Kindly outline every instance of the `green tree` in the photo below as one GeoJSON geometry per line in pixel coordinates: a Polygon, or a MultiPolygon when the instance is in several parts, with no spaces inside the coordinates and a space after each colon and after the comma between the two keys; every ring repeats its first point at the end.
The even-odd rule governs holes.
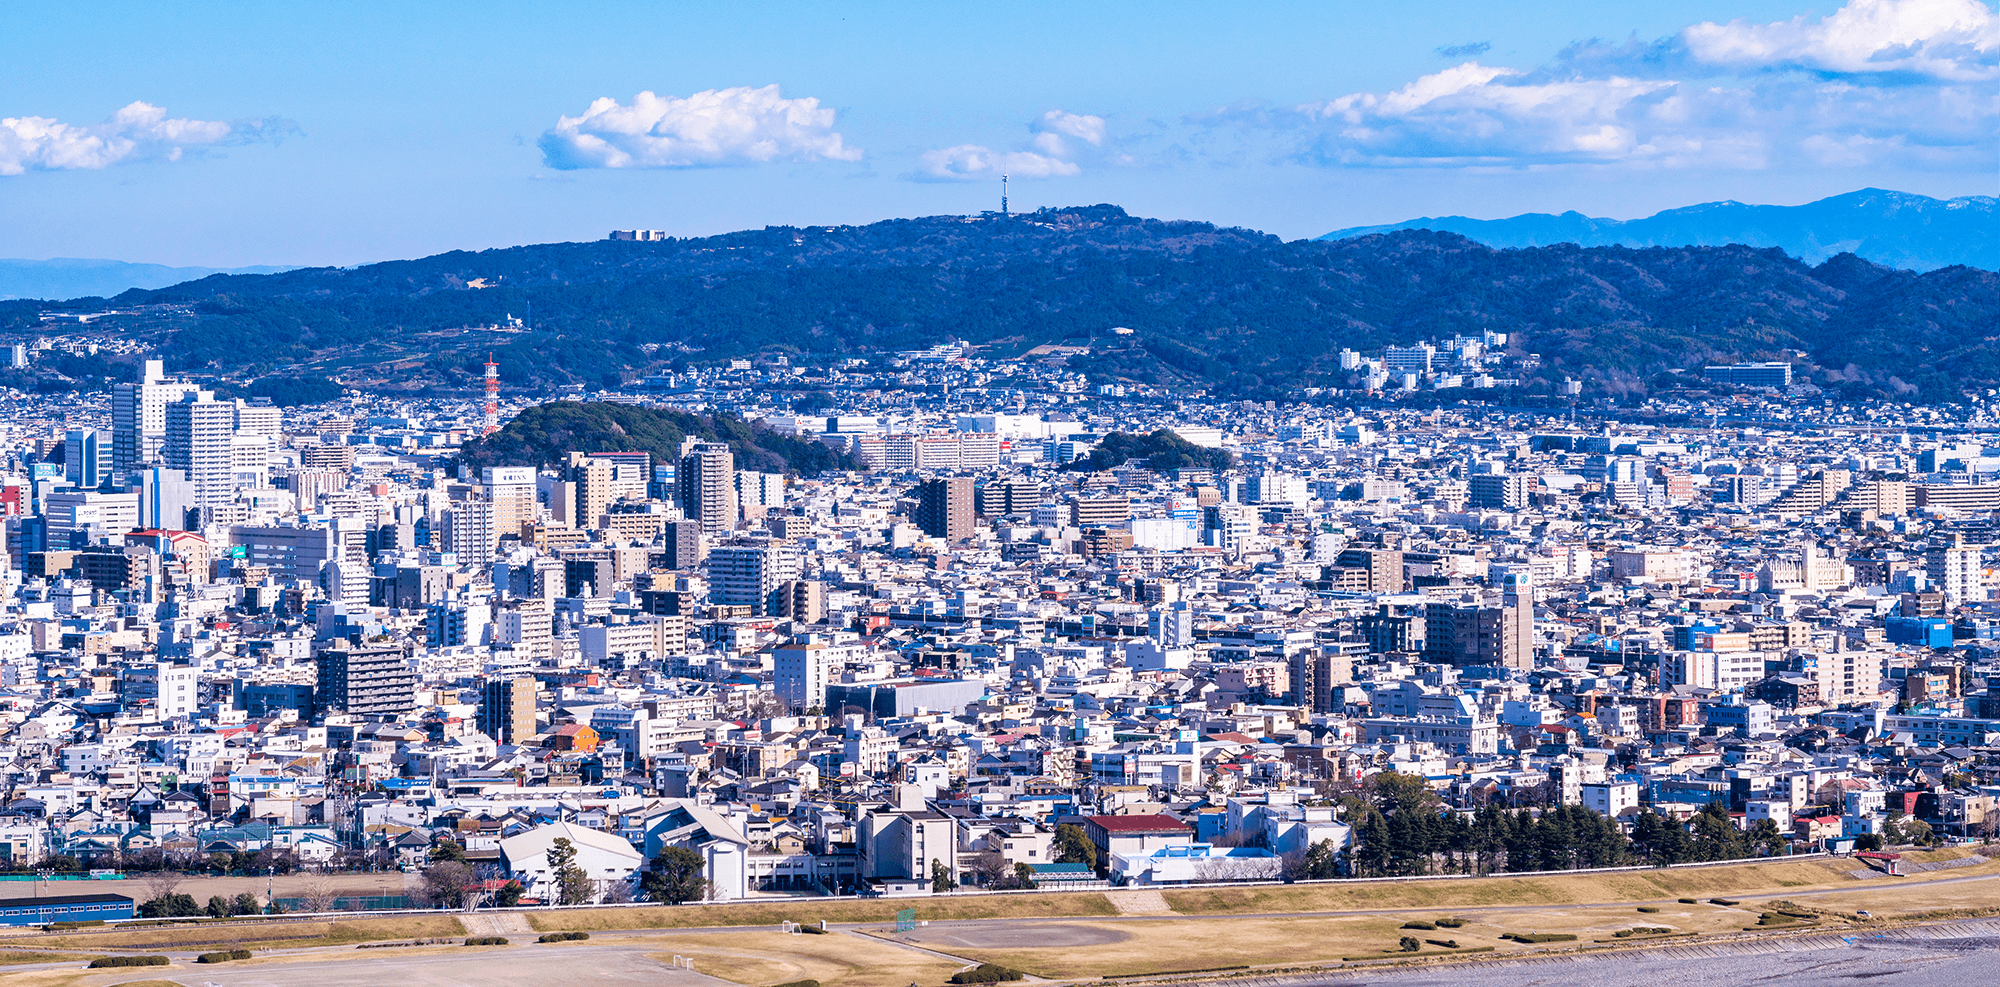
{"type": "Polygon", "coordinates": [[[1337,856],[1331,839],[1312,844],[1305,853],[1299,876],[1304,879],[1325,879],[1335,877],[1337,856]]]}
{"type": "Polygon", "coordinates": [[[496,907],[509,908],[517,906],[524,894],[525,890],[521,882],[517,880],[509,880],[495,891],[495,903],[496,907]]]}
{"type": "Polygon", "coordinates": [[[933,893],[945,893],[955,889],[956,883],[952,877],[951,870],[941,860],[934,858],[931,862],[932,886],[933,893]]]}
{"type": "Polygon", "coordinates": [[[553,890],[558,904],[565,905],[583,904],[589,901],[592,891],[591,882],[584,870],[575,864],[577,851],[572,842],[565,837],[556,837],[547,853],[546,857],[554,886],[553,890]]]}
{"type": "Polygon", "coordinates": [[[232,914],[230,900],[219,895],[215,895],[208,900],[205,911],[209,917],[224,918],[232,914]]]}
{"type": "Polygon", "coordinates": [[[256,895],[248,892],[237,894],[231,904],[231,912],[235,915],[254,915],[259,914],[263,911],[263,907],[256,895]]]}
{"type": "Polygon", "coordinates": [[[192,896],[185,893],[168,893],[146,901],[139,906],[139,916],[147,918],[165,918],[198,916],[203,913],[202,907],[192,896]]]}
{"type": "Polygon", "coordinates": [[[463,849],[456,841],[447,838],[436,841],[429,850],[429,860],[434,863],[449,861],[464,863],[466,859],[463,849]]]}
{"type": "Polygon", "coordinates": [[[1034,879],[1034,870],[1032,865],[1024,862],[1014,864],[1014,877],[1018,887],[1026,889],[1034,889],[1038,887],[1034,879]]]}
{"type": "Polygon", "coordinates": [[[1055,837],[1056,861],[1063,863],[1081,863],[1095,871],[1099,865],[1097,848],[1080,826],[1073,824],[1062,824],[1057,827],[1055,837]]]}
{"type": "Polygon", "coordinates": [[[703,875],[705,863],[700,853],[684,847],[668,846],[652,860],[648,869],[641,877],[641,891],[649,900],[672,904],[701,900],[705,896],[706,882],[703,875]]]}
{"type": "Polygon", "coordinates": [[[1774,856],[1783,853],[1785,848],[1784,836],[1772,819],[1767,818],[1756,821],[1748,832],[1747,841],[1757,854],[1763,856],[1774,856]]]}

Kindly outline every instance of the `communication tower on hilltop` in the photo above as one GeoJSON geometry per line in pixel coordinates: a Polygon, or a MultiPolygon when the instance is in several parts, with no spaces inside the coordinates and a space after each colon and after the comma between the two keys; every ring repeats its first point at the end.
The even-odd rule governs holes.
{"type": "Polygon", "coordinates": [[[1003,173],[1002,216],[1008,215],[1008,182],[1009,176],[1003,173]]]}
{"type": "Polygon", "coordinates": [[[497,369],[498,365],[489,353],[489,360],[484,366],[484,388],[485,394],[483,435],[490,435],[498,430],[497,418],[498,414],[497,399],[499,384],[497,369]]]}

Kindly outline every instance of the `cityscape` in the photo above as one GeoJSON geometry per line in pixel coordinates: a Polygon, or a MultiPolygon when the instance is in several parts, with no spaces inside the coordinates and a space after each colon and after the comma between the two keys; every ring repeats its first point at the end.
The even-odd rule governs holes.
{"type": "MultiPolygon", "coordinates": [[[[1820,983],[1828,966],[1889,983],[1981,983],[2000,951],[2000,274],[1991,269],[1992,93],[1947,125],[1911,109],[1904,135],[1822,146],[1779,208],[1668,194],[1749,187],[1689,163],[1673,188],[1551,216],[1537,187],[1631,179],[1658,165],[1631,142],[1727,158],[1691,80],[1729,76],[1771,103],[1818,77],[1821,117],[1888,134],[1889,98],[1959,100],[2000,72],[2000,15],[1976,0],[1854,0],[1812,18],[1689,3],[1651,56],[1577,40],[1535,73],[1489,67],[1527,42],[1442,42],[1410,88],[1281,111],[1264,102],[1152,120],[1048,110],[1014,151],[962,143],[771,85],[596,100],[518,147],[553,196],[626,169],[677,199],[523,207],[516,234],[474,222],[460,248],[411,226],[301,251],[242,219],[247,255],[178,218],[202,250],[125,261],[0,261],[0,882],[0,987],[358,987],[392,977],[454,987],[641,981],[673,987],[921,987],[982,983],[1179,985],[1820,983]],[[1122,167],[1147,207],[1195,160],[1274,189],[1308,166],[1357,189],[1408,168],[1390,212],[1514,217],[1401,220],[1372,206],[1310,212],[1309,239],[1210,188],[1217,224],[1059,202],[1122,167]],[[1218,150],[1220,118],[1246,143],[1285,114],[1347,123],[1273,165],[1218,150]],[[785,226],[814,169],[842,169],[872,215],[785,226]],[[1528,115],[1519,100],[1564,86],[1633,87],[1613,117],[1576,102],[1528,115]],[[899,217],[949,191],[965,205],[899,217]],[[1961,181],[1956,148],[1987,154],[1961,181]]],[[[318,140],[290,119],[185,120],[136,102],[99,127],[32,115],[0,119],[0,195],[50,179],[5,213],[43,227],[64,180],[244,169],[318,140]]],[[[19,253],[97,249],[71,231],[0,236],[19,253]]]]}

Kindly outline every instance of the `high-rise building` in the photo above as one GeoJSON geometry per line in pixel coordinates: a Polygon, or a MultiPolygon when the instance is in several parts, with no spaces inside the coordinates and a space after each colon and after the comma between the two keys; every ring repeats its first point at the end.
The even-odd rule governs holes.
{"type": "Polygon", "coordinates": [[[823,707],[826,702],[828,684],[838,680],[847,650],[816,641],[792,642],[773,651],[773,691],[794,709],[823,707]]]}
{"type": "Polygon", "coordinates": [[[588,530],[597,528],[607,506],[617,498],[614,492],[615,468],[612,461],[585,453],[571,452],[562,479],[572,485],[570,508],[571,516],[562,519],[577,528],[588,530]]]}
{"type": "Polygon", "coordinates": [[[1493,473],[1473,474],[1467,481],[1468,499],[1471,506],[1501,510],[1515,510],[1527,506],[1530,476],[1519,474],[1493,473]]]}
{"type": "Polygon", "coordinates": [[[322,711],[338,711],[356,715],[404,713],[415,708],[416,673],[400,648],[349,648],[338,643],[317,655],[317,701],[322,711]]]}
{"type": "Polygon", "coordinates": [[[721,534],[733,530],[739,517],[734,480],[734,459],[727,443],[693,442],[681,458],[677,473],[680,505],[686,517],[699,522],[705,534],[721,534]]]}
{"type": "Polygon", "coordinates": [[[699,567],[706,555],[705,538],[700,520],[683,519],[667,522],[662,531],[662,544],[666,547],[667,564],[669,568],[681,571],[691,571],[699,567]]]}
{"type": "Polygon", "coordinates": [[[989,483],[979,489],[976,498],[976,509],[981,516],[994,517],[1029,513],[1041,500],[1041,490],[1038,484],[1024,477],[1007,477],[989,483]]]}
{"type": "Polygon", "coordinates": [[[235,405],[216,401],[211,392],[196,390],[165,406],[165,439],[161,449],[161,457],[166,465],[184,472],[193,490],[194,506],[213,507],[228,504],[233,498],[232,438],[235,425],[235,405]]]}
{"type": "Polygon", "coordinates": [[[196,384],[165,378],[162,360],[146,360],[138,381],[114,385],[112,401],[112,467],[119,471],[152,464],[158,461],[166,434],[165,406],[199,390],[196,384]]]}
{"type": "Polygon", "coordinates": [[[482,471],[481,477],[487,499],[493,506],[493,525],[496,532],[507,533],[518,532],[522,523],[535,520],[537,516],[536,485],[536,471],[529,467],[486,467],[482,471]]]}
{"type": "Polygon", "coordinates": [[[918,502],[913,521],[928,534],[949,541],[959,541],[972,536],[975,522],[975,491],[973,478],[968,476],[935,478],[920,484],[916,491],[918,502]]]}
{"type": "Polygon", "coordinates": [[[1963,545],[1955,538],[1953,544],[1932,549],[1926,553],[1926,576],[1955,605],[1979,602],[1987,600],[1987,591],[1983,581],[1980,547],[1963,545]]]}
{"type": "Polygon", "coordinates": [[[1362,569],[1366,574],[1366,593],[1401,593],[1404,587],[1404,569],[1402,552],[1394,549],[1347,548],[1337,556],[1336,567],[1362,569]]]}
{"type": "Polygon", "coordinates": [[[64,438],[64,456],[65,478],[72,486],[84,488],[97,488],[110,476],[112,452],[108,436],[95,429],[79,428],[66,430],[64,438]]]}
{"type": "Polygon", "coordinates": [[[813,580],[793,580],[780,584],[776,592],[779,615],[800,623],[823,623],[827,618],[826,584],[813,580]]]}
{"type": "Polygon", "coordinates": [[[138,474],[139,494],[139,527],[172,530],[186,529],[186,511],[194,505],[192,488],[181,471],[160,467],[151,467],[138,474]]]}
{"type": "Polygon", "coordinates": [[[520,744],[536,734],[537,693],[535,679],[524,676],[512,678],[494,678],[484,682],[477,723],[480,732],[503,744],[520,744]]]}
{"type": "Polygon", "coordinates": [[[711,603],[724,606],[751,606],[756,615],[774,615],[778,613],[777,590],[783,584],[800,576],[800,559],[796,547],[786,542],[772,541],[760,543],[718,546],[710,551],[707,559],[711,603]]]}
{"type": "Polygon", "coordinates": [[[455,503],[444,515],[444,541],[446,550],[456,554],[458,564],[485,566],[493,561],[501,529],[496,522],[496,504],[475,498],[455,503]]]}

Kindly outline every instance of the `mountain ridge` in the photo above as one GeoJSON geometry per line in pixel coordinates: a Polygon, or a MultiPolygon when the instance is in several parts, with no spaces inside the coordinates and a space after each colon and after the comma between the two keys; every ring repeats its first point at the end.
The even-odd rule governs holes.
{"type": "Polygon", "coordinates": [[[1632,220],[1597,219],[1572,210],[1557,214],[1529,213],[1488,221],[1461,216],[1425,217],[1395,223],[1335,230],[1317,239],[1331,241],[1396,230],[1425,229],[1457,233],[1494,248],[1518,248],[1572,242],[1582,246],[1722,246],[1736,242],[1755,247],[1778,247],[1813,265],[1845,252],[1888,266],[1924,272],[1960,264],[1987,270],[2000,269],[2000,235],[1995,232],[1996,197],[1966,196],[1945,200],[1890,190],[1866,188],[1795,206],[1761,205],[1722,200],[1675,208],[1632,220]]]}
{"type": "Polygon", "coordinates": [[[1796,359],[1802,375],[1851,397],[1947,400],[1969,388],[2000,385],[2000,275],[1959,265],[1919,274],[1840,254],[1815,267],[1772,247],[1549,247],[1501,250],[1446,231],[1394,231],[1336,241],[1284,240],[1259,231],[1139,217],[1105,203],[1016,214],[894,219],[860,226],[770,227],[700,238],[546,244],[269,275],[219,275],[162,289],[63,303],[0,303],[0,334],[33,335],[47,311],[117,309],[90,325],[143,340],[177,369],[240,378],[340,375],[345,385],[405,393],[473,387],[490,352],[509,387],[613,386],[691,362],[784,356],[801,366],[966,340],[993,357],[1023,356],[1045,343],[1085,348],[1064,359],[1091,380],[1268,400],[1309,387],[1356,388],[1338,353],[1486,330],[1507,333],[1524,394],[1549,394],[1566,377],[1582,378],[1595,393],[1640,393],[1663,371],[1739,360],[1796,359]],[[498,324],[533,310],[527,325],[498,324]]]}
{"type": "Polygon", "coordinates": [[[197,266],[176,266],[87,258],[53,258],[42,260],[0,258],[0,300],[29,299],[67,299],[96,296],[107,297],[133,289],[157,289],[217,274],[261,274],[280,273],[295,268],[281,265],[261,265],[233,268],[197,266]]]}

